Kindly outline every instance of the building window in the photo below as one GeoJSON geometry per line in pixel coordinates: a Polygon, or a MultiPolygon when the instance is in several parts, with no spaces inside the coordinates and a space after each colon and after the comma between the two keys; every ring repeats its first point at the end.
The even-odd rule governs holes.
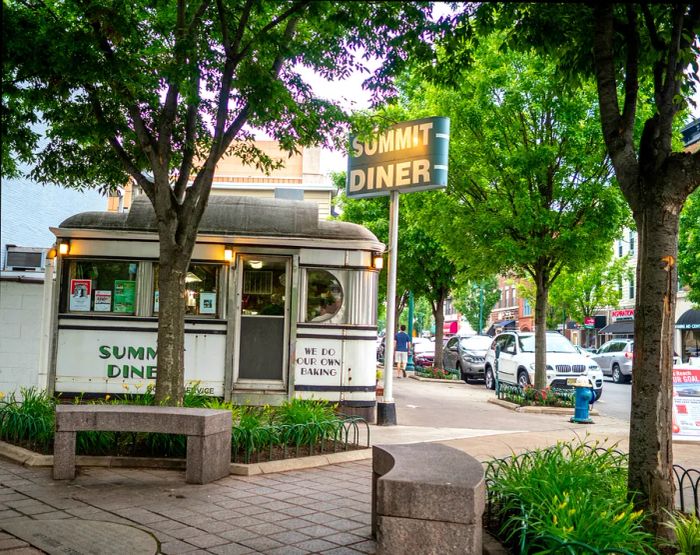
{"type": "Polygon", "coordinates": [[[99,260],[71,260],[68,265],[67,311],[72,312],[93,312],[127,314],[135,314],[136,292],[136,277],[138,269],[138,262],[99,260]]]}
{"type": "Polygon", "coordinates": [[[309,270],[307,273],[307,293],[306,322],[321,322],[329,320],[338,313],[342,306],[344,296],[342,287],[336,276],[325,270],[309,270]]]}
{"type": "Polygon", "coordinates": [[[623,244],[621,240],[619,240],[618,243],[618,256],[621,257],[623,256],[623,244]]]}
{"type": "Polygon", "coordinates": [[[634,300],[635,296],[635,276],[636,275],[632,274],[629,277],[629,298],[634,300]]]}
{"type": "Polygon", "coordinates": [[[522,312],[523,317],[527,317],[532,315],[532,308],[527,298],[523,299],[523,314],[522,312]]]}
{"type": "Polygon", "coordinates": [[[630,229],[629,234],[629,251],[630,255],[634,255],[635,253],[635,248],[636,232],[630,229]]]}
{"type": "MultiPolygon", "coordinates": [[[[217,294],[218,288],[218,271],[220,266],[209,264],[191,264],[185,278],[185,293],[186,315],[201,316],[216,316],[218,312],[217,294]]],[[[154,263],[154,288],[153,313],[157,315],[159,311],[159,290],[158,285],[159,269],[158,265],[154,263]]]]}

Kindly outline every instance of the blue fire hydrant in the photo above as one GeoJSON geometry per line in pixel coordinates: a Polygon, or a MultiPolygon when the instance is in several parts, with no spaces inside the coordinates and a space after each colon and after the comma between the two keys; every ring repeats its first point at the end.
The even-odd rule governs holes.
{"type": "Polygon", "coordinates": [[[589,406],[595,402],[596,396],[591,383],[589,379],[584,376],[580,376],[574,385],[575,391],[575,410],[574,415],[570,420],[571,422],[580,423],[593,423],[589,416],[589,406]]]}

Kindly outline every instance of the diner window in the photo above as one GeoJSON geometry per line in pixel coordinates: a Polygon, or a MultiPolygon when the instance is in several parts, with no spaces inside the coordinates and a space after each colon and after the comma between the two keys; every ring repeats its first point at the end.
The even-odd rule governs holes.
{"type": "Polygon", "coordinates": [[[67,311],[72,312],[93,312],[127,314],[134,314],[136,301],[136,279],[138,268],[138,262],[99,260],[70,260],[68,266],[67,311]]]}
{"type": "Polygon", "coordinates": [[[343,303],[343,292],[341,284],[335,276],[329,272],[324,270],[307,270],[307,289],[306,322],[321,322],[329,320],[339,312],[343,303]]]}
{"type": "Polygon", "coordinates": [[[262,257],[251,258],[245,257],[242,290],[242,316],[284,316],[285,312],[286,286],[287,280],[287,261],[262,257]]]}
{"type": "MultiPolygon", "coordinates": [[[[220,266],[209,264],[191,264],[185,278],[185,303],[186,315],[201,316],[216,316],[218,312],[218,274],[220,266]]],[[[153,311],[156,315],[159,311],[159,290],[158,286],[159,272],[159,266],[154,263],[154,288],[153,311]]]]}

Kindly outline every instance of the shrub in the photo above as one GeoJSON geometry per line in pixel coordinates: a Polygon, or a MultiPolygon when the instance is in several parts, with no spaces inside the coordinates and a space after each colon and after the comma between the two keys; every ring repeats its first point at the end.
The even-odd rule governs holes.
{"type": "Polygon", "coordinates": [[[652,536],[642,528],[643,513],[634,509],[633,503],[627,499],[627,458],[613,449],[601,447],[598,443],[560,443],[549,449],[533,451],[506,459],[493,461],[488,464],[487,477],[490,498],[500,523],[499,534],[504,541],[520,548],[521,552],[553,553],[580,552],[563,550],[565,546],[577,546],[583,552],[586,545],[599,550],[625,550],[637,554],[654,553],[652,536]]]}
{"type": "Polygon", "coordinates": [[[418,372],[421,376],[433,379],[450,380],[458,379],[457,378],[456,374],[451,373],[446,370],[432,367],[423,367],[422,371],[418,372]]]}
{"type": "Polygon", "coordinates": [[[669,521],[665,524],[673,529],[676,541],[668,543],[668,546],[677,549],[677,555],[700,555],[700,515],[688,514],[678,512],[669,514],[669,521]]]}
{"type": "Polygon", "coordinates": [[[17,399],[14,392],[7,397],[0,399],[0,439],[48,453],[52,446],[55,426],[55,410],[56,400],[43,391],[33,388],[20,388],[21,400],[17,399]]]}

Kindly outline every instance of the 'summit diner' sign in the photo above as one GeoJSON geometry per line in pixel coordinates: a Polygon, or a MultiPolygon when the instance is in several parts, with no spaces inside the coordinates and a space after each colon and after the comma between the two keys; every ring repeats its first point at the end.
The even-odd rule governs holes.
{"type": "Polygon", "coordinates": [[[403,192],[417,191],[445,187],[447,182],[449,135],[449,117],[432,117],[399,123],[368,140],[363,142],[356,137],[351,137],[351,151],[348,162],[347,197],[359,198],[388,195],[393,189],[403,192]]]}

